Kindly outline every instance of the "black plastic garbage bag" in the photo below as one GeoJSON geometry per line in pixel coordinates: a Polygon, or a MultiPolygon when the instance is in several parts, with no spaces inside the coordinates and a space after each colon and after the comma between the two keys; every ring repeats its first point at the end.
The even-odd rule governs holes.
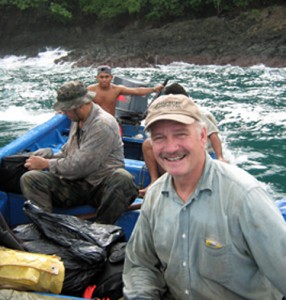
{"type": "Polygon", "coordinates": [[[55,254],[62,258],[65,268],[65,278],[62,293],[75,296],[81,296],[85,288],[92,283],[93,277],[102,271],[108,255],[109,250],[115,244],[123,240],[124,236],[122,229],[119,226],[98,224],[71,216],[44,212],[43,210],[27,201],[24,205],[24,210],[33,223],[29,224],[16,226],[13,231],[17,238],[21,240],[24,247],[27,251],[48,254],[55,254]]]}
{"type": "Polygon", "coordinates": [[[124,237],[124,233],[121,227],[115,225],[101,224],[98,223],[80,219],[74,216],[58,214],[46,212],[29,201],[24,202],[24,211],[34,224],[36,224],[41,232],[47,237],[64,246],[73,246],[74,240],[80,240],[90,242],[104,249],[106,248],[116,241],[124,237]]]}
{"type": "Polygon", "coordinates": [[[13,232],[18,238],[18,239],[22,241],[22,245],[24,241],[32,241],[41,239],[43,236],[36,225],[32,223],[28,223],[30,224],[25,224],[19,225],[14,228],[13,227],[13,232]]]}
{"type": "Polygon", "coordinates": [[[1,212],[0,213],[0,245],[4,246],[11,249],[20,250],[24,250],[24,248],[21,244],[21,241],[17,239],[17,238],[6,222],[6,221],[1,212]]]}
{"type": "Polygon", "coordinates": [[[126,243],[118,243],[113,246],[110,251],[109,256],[105,263],[103,272],[96,275],[92,281],[96,287],[92,295],[93,299],[105,299],[116,300],[120,299],[123,295],[123,282],[122,275],[124,264],[125,253],[126,243]]]}
{"type": "Polygon", "coordinates": [[[66,248],[45,237],[39,230],[35,224],[31,223],[29,224],[19,225],[13,229],[15,236],[22,241],[21,244],[25,249],[26,251],[30,252],[48,254],[55,254],[60,257],[64,264],[65,268],[65,277],[62,290],[62,293],[67,295],[80,296],[83,294],[83,290],[91,283],[94,275],[99,274],[102,270],[105,260],[100,261],[96,260],[91,263],[87,262],[77,255],[71,252],[66,248]]]}

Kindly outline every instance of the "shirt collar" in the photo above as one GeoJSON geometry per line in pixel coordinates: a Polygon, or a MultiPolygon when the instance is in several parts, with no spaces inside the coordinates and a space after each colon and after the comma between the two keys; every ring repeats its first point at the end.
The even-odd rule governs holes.
{"type": "Polygon", "coordinates": [[[93,120],[95,115],[97,115],[99,110],[97,106],[93,103],[92,108],[88,117],[84,123],[82,128],[80,129],[83,131],[87,130],[90,126],[90,125],[93,120]]]}

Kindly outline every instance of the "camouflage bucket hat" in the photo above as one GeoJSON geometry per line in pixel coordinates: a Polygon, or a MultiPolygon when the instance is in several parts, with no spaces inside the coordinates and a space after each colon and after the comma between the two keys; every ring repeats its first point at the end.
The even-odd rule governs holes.
{"type": "Polygon", "coordinates": [[[94,92],[88,91],[81,81],[71,81],[62,85],[57,92],[57,100],[54,105],[53,108],[56,110],[72,110],[92,101],[95,97],[96,93],[94,92]]]}

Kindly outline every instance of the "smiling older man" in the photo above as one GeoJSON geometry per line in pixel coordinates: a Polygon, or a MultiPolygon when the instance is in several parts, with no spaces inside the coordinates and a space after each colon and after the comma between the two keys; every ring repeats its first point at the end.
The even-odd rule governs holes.
{"type": "Polygon", "coordinates": [[[158,163],[167,171],[147,191],[139,219],[127,246],[123,277],[124,281],[124,295],[126,300],[153,299],[174,299],[178,300],[191,299],[199,300],[274,299],[281,300],[286,293],[286,261],[285,257],[286,241],[286,224],[277,208],[258,181],[251,175],[239,168],[211,158],[206,153],[205,146],[207,138],[207,133],[198,108],[188,97],[181,95],[169,95],[160,97],[150,105],[146,120],[146,129],[150,131],[153,150],[158,163]]]}

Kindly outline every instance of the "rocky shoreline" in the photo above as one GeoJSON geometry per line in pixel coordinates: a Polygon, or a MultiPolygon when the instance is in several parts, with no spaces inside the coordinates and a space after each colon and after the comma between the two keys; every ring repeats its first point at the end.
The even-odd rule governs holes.
{"type": "Polygon", "coordinates": [[[61,60],[76,62],[75,66],[93,67],[104,63],[120,67],[146,67],[158,64],[167,64],[177,61],[204,65],[208,64],[248,66],[262,64],[271,67],[286,67],[286,4],[243,13],[234,17],[211,17],[202,19],[180,20],[159,25],[151,24],[143,24],[138,21],[128,24],[79,24],[72,26],[61,26],[45,22],[41,22],[36,18],[22,14],[13,17],[14,23],[6,13],[1,18],[0,40],[1,42],[0,53],[1,57],[8,54],[34,56],[46,47],[60,47],[70,51],[68,56],[61,60]]]}

